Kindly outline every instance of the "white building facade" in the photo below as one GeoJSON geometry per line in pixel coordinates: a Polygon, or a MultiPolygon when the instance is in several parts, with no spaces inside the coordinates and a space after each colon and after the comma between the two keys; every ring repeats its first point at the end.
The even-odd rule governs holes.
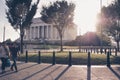
{"type": "MultiPolygon", "coordinates": [[[[52,24],[48,24],[44,22],[39,18],[34,18],[32,21],[32,23],[29,28],[26,28],[25,31],[24,38],[24,42],[33,43],[38,43],[36,42],[40,43],[41,41],[41,43],[45,41],[51,42],[52,43],[61,41],[60,40],[59,34],[56,28],[55,27],[54,28],[52,24]]],[[[66,42],[67,40],[67,42],[75,39],[77,35],[77,27],[73,26],[75,27],[67,28],[66,27],[63,37],[63,42],[66,42]]]]}

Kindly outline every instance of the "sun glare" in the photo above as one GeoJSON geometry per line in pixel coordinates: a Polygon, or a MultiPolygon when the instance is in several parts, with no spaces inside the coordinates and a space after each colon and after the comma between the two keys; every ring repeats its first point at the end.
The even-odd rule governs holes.
{"type": "Polygon", "coordinates": [[[75,13],[74,22],[77,24],[78,28],[78,34],[83,34],[89,31],[95,32],[94,31],[96,30],[95,26],[97,19],[96,21],[96,16],[100,9],[99,4],[100,3],[96,0],[92,1],[88,0],[89,1],[79,0],[79,2],[76,2],[76,6],[75,13]]]}

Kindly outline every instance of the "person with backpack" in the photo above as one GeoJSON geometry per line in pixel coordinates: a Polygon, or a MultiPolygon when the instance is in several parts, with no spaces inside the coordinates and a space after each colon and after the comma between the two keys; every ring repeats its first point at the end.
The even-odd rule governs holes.
{"type": "Polygon", "coordinates": [[[7,63],[8,58],[10,58],[10,54],[9,47],[5,44],[7,43],[1,43],[0,46],[0,58],[2,63],[1,67],[2,71],[2,73],[5,73],[6,61],[7,63]]]}
{"type": "Polygon", "coordinates": [[[16,72],[18,72],[18,69],[17,69],[17,64],[16,65],[17,55],[18,55],[19,50],[18,47],[16,43],[12,43],[9,48],[10,48],[11,56],[13,61],[13,64],[11,65],[11,68],[10,68],[13,71],[15,69],[16,72]],[[13,68],[15,68],[13,69],[13,68]]]}

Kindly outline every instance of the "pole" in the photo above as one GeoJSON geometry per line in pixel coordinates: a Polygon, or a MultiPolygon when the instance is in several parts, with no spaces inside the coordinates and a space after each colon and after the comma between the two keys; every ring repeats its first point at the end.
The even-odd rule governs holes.
{"type": "Polygon", "coordinates": [[[91,67],[91,59],[90,52],[88,52],[88,58],[87,63],[87,67],[91,67]]]}
{"type": "Polygon", "coordinates": [[[5,40],[5,27],[4,25],[3,36],[3,43],[5,40]]]}
{"type": "MultiPolygon", "coordinates": [[[[100,31],[101,38],[100,43],[101,49],[100,47],[100,52],[102,55],[102,23],[100,21],[100,27],[101,33],[100,31]]],[[[102,7],[102,0],[100,0],[100,6],[101,16],[102,18],[102,9],[101,11],[102,7]]]]}
{"type": "Polygon", "coordinates": [[[110,67],[110,52],[107,52],[107,67],[110,67]]]}
{"type": "Polygon", "coordinates": [[[42,63],[41,62],[41,53],[42,52],[38,51],[38,64],[42,63]]]}
{"type": "Polygon", "coordinates": [[[79,45],[79,52],[81,52],[81,45],[82,47],[81,42],[82,42],[81,39],[81,28],[79,29],[80,31],[79,32],[80,36],[79,45]]]}
{"type": "Polygon", "coordinates": [[[102,0],[100,0],[100,6],[102,9],[102,0]]]}
{"type": "Polygon", "coordinates": [[[52,65],[55,65],[56,61],[55,56],[55,51],[53,51],[53,58],[52,65]]]}
{"type": "Polygon", "coordinates": [[[67,65],[72,66],[72,54],[73,53],[69,52],[69,64],[67,65]]]}
{"type": "Polygon", "coordinates": [[[28,61],[28,51],[26,51],[26,57],[25,55],[26,59],[25,57],[25,63],[29,62],[28,61]]]}

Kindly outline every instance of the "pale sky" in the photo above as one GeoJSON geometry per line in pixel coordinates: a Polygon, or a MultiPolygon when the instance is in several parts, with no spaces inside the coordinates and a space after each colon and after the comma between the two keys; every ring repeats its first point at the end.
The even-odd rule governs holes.
{"type": "MultiPolygon", "coordinates": [[[[88,31],[95,31],[96,16],[100,11],[100,0],[66,0],[69,1],[73,1],[71,2],[75,3],[76,7],[75,11],[74,22],[77,24],[78,28],[78,34],[83,34],[87,32],[88,31]]],[[[15,40],[16,39],[19,37],[19,33],[17,32],[11,27],[6,18],[5,9],[6,9],[5,0],[0,0],[0,42],[3,41],[3,29],[5,28],[3,28],[5,25],[6,29],[6,35],[5,39],[11,38],[11,40],[15,40]]],[[[48,5],[50,1],[51,2],[55,1],[57,0],[40,0],[40,4],[39,5],[38,10],[35,17],[41,16],[40,15],[41,5],[48,5]]],[[[114,0],[102,0],[102,5],[107,5],[112,1],[114,0]]]]}

